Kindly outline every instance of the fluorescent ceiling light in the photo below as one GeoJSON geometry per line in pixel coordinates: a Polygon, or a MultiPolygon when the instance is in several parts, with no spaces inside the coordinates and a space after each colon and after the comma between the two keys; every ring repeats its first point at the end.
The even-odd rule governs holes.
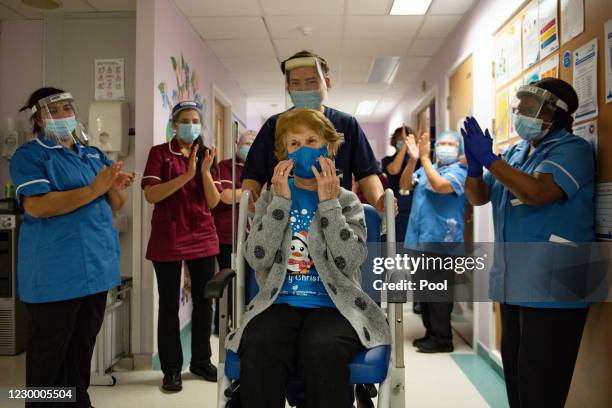
{"type": "Polygon", "coordinates": [[[422,15],[426,14],[433,0],[394,0],[390,13],[390,15],[422,15]]]}
{"type": "Polygon", "coordinates": [[[364,100],[359,103],[356,111],[356,115],[368,115],[372,114],[378,102],[378,100],[364,100]]]}
{"type": "Polygon", "coordinates": [[[384,57],[376,57],[373,64],[368,77],[368,83],[384,83],[388,84],[392,82],[393,78],[395,75],[399,66],[400,57],[396,56],[386,56],[384,57]]]}

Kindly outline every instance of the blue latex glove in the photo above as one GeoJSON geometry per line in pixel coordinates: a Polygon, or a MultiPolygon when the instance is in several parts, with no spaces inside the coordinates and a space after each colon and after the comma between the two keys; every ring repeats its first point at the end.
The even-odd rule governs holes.
{"type": "Polygon", "coordinates": [[[468,145],[472,155],[485,167],[489,169],[493,162],[500,159],[493,151],[493,140],[490,135],[488,129],[484,133],[475,118],[471,117],[468,117],[465,122],[467,139],[466,145],[468,145]]]}
{"type": "Polygon", "coordinates": [[[469,137],[465,129],[467,126],[465,121],[464,123],[464,128],[460,129],[460,131],[464,139],[464,145],[468,168],[467,171],[468,176],[476,178],[482,176],[483,172],[483,166],[476,158],[473,154],[471,148],[469,137]]]}

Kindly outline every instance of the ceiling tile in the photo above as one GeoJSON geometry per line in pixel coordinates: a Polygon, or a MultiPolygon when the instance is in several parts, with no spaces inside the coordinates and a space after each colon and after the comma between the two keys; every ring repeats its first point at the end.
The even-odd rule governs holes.
{"type": "Polygon", "coordinates": [[[399,71],[395,76],[393,82],[393,84],[408,84],[412,83],[417,79],[419,75],[419,71],[399,71]]]}
{"type": "Polygon", "coordinates": [[[352,71],[364,71],[368,72],[370,69],[374,59],[371,57],[343,57],[341,61],[341,68],[343,72],[352,71]]]}
{"type": "Polygon", "coordinates": [[[301,29],[303,27],[308,27],[311,31],[309,37],[341,38],[342,32],[342,16],[286,16],[282,17],[274,16],[265,17],[265,18],[271,37],[280,39],[297,38],[301,39],[306,38],[301,29]]]}
{"type": "Polygon", "coordinates": [[[341,77],[341,81],[343,84],[346,83],[366,83],[368,78],[368,71],[348,71],[346,72],[342,72],[341,77]]]}
{"type": "Polygon", "coordinates": [[[403,57],[400,63],[399,71],[421,71],[426,68],[430,61],[430,57],[403,57]]]}
{"type": "Polygon", "coordinates": [[[261,17],[251,16],[242,16],[240,17],[193,17],[189,18],[192,25],[196,30],[205,40],[212,39],[268,39],[269,37],[261,17]]]}
{"type": "Polygon", "coordinates": [[[443,38],[449,35],[462,17],[460,14],[456,16],[426,16],[425,20],[418,35],[419,38],[443,38]]]}
{"type": "Polygon", "coordinates": [[[306,1],[302,0],[260,0],[265,15],[283,15],[287,16],[298,15],[342,15],[344,8],[344,0],[310,0],[306,1]]]}
{"type": "Polygon", "coordinates": [[[207,40],[206,42],[214,52],[216,56],[220,58],[231,57],[274,57],[274,51],[269,40],[207,40]]]}
{"type": "Polygon", "coordinates": [[[391,7],[393,0],[351,0],[347,2],[347,15],[387,15],[391,7]]]}
{"type": "Polygon", "coordinates": [[[281,72],[278,61],[273,57],[251,57],[247,58],[243,57],[233,57],[231,58],[221,58],[220,60],[223,65],[231,72],[257,71],[258,72],[281,72]]]}
{"type": "Polygon", "coordinates": [[[428,12],[428,15],[449,15],[456,14],[460,15],[465,13],[475,2],[475,0],[434,0],[428,12]]]}
{"type": "Polygon", "coordinates": [[[136,11],[136,0],[87,0],[87,4],[88,3],[98,11],[108,12],[115,11],[136,11]]]}
{"type": "Polygon", "coordinates": [[[225,0],[221,1],[217,0],[175,0],[176,5],[187,17],[206,16],[233,16],[246,15],[257,16],[261,14],[257,0],[225,0]]]}
{"type": "Polygon", "coordinates": [[[325,39],[307,38],[303,38],[301,39],[273,39],[274,43],[279,54],[283,59],[294,54],[299,51],[304,50],[309,50],[321,56],[327,60],[327,56],[336,56],[340,54],[340,38],[325,39]]]}
{"type": "Polygon", "coordinates": [[[283,84],[284,78],[280,70],[276,72],[265,72],[247,71],[239,73],[233,73],[232,76],[240,83],[251,83],[255,84],[260,83],[272,83],[283,84]]]}
{"type": "MultiPolygon", "coordinates": [[[[19,0],[2,0],[3,5],[24,17],[30,19],[42,19],[43,15],[43,11],[24,4],[19,0]]],[[[95,12],[96,10],[81,0],[62,0],[62,7],[52,11],[45,11],[45,13],[52,14],[59,14],[67,12],[95,12]]]]}
{"type": "Polygon", "coordinates": [[[415,36],[418,29],[424,18],[421,16],[350,16],[346,18],[346,27],[345,34],[346,38],[360,38],[367,39],[378,38],[402,40],[407,40],[415,36]]]}
{"type": "Polygon", "coordinates": [[[343,52],[343,56],[368,56],[372,57],[379,56],[401,56],[405,55],[409,44],[405,41],[396,39],[383,41],[379,39],[347,39],[344,41],[343,52]]]}
{"type": "Polygon", "coordinates": [[[407,56],[431,56],[435,54],[435,53],[445,41],[445,39],[416,39],[408,51],[407,56]]]}

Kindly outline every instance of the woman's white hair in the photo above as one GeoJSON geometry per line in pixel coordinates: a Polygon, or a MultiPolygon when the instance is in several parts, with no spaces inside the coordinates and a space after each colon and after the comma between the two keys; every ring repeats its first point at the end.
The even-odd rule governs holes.
{"type": "Polygon", "coordinates": [[[257,132],[253,130],[249,130],[242,132],[237,141],[238,144],[240,144],[250,140],[252,141],[257,136],[257,132]]]}

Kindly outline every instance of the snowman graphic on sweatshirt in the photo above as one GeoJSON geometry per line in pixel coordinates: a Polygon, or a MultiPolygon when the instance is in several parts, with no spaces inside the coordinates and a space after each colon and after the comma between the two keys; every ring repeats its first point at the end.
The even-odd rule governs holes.
{"type": "Polygon", "coordinates": [[[335,307],[324,286],[319,276],[308,249],[308,233],[319,202],[317,192],[299,189],[295,187],[290,178],[291,197],[292,203],[289,220],[292,231],[292,241],[286,264],[286,278],[275,303],[286,303],[292,306],[312,308],[317,307],[335,307]]]}

